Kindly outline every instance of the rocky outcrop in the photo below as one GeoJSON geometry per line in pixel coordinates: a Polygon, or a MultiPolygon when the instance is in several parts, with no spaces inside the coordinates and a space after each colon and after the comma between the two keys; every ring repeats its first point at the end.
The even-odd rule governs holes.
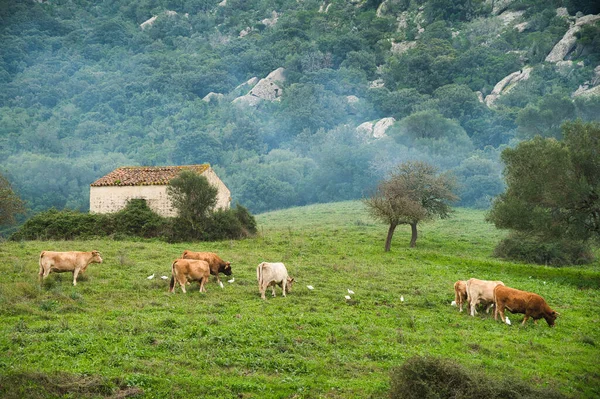
{"type": "Polygon", "coordinates": [[[508,6],[514,2],[514,0],[487,0],[486,3],[490,4],[490,2],[493,7],[492,10],[492,14],[494,15],[498,15],[505,11],[508,7],[508,6]]]}
{"type": "Polygon", "coordinates": [[[391,45],[391,52],[394,54],[398,55],[402,54],[411,49],[415,47],[417,43],[416,41],[404,41],[398,43],[392,42],[391,45]]]}
{"type": "Polygon", "coordinates": [[[556,44],[544,61],[554,63],[563,60],[574,48],[577,40],[576,33],[580,31],[583,25],[590,24],[600,20],[600,15],[588,15],[577,19],[561,40],[556,44]]]}
{"type": "Polygon", "coordinates": [[[224,94],[212,92],[209,92],[203,99],[202,97],[202,101],[204,101],[208,103],[213,102],[219,102],[224,98],[224,94]]]}
{"type": "MultiPolygon", "coordinates": [[[[158,14],[157,16],[153,16],[153,17],[140,24],[140,28],[143,30],[152,26],[158,18],[158,14]]],[[[163,14],[170,17],[173,17],[178,15],[179,14],[175,11],[169,10],[165,10],[163,14]]],[[[185,18],[189,17],[189,13],[184,14],[185,18]]]]}
{"type": "Polygon", "coordinates": [[[488,107],[492,107],[497,98],[504,94],[508,93],[518,82],[527,80],[529,78],[532,68],[530,67],[526,67],[521,70],[513,73],[509,75],[496,84],[494,88],[490,94],[485,97],[485,102],[488,107]]]}
{"type": "MultiPolygon", "coordinates": [[[[259,104],[262,100],[275,101],[281,97],[283,89],[282,85],[285,81],[285,68],[278,68],[272,72],[266,77],[257,82],[246,95],[237,98],[232,101],[232,103],[237,104],[254,106],[259,104]]],[[[244,84],[249,84],[254,78],[244,84]]]]}
{"type": "Polygon", "coordinates": [[[594,69],[594,75],[591,81],[586,82],[582,85],[580,85],[578,89],[572,94],[572,97],[583,97],[596,96],[600,96],[600,65],[594,69]]]}
{"type": "Polygon", "coordinates": [[[272,13],[271,18],[266,18],[262,20],[260,22],[266,26],[272,27],[272,26],[276,25],[277,21],[278,21],[279,15],[276,11],[272,11],[272,13]]]}
{"type": "Polygon", "coordinates": [[[360,125],[356,129],[357,133],[370,137],[378,139],[386,136],[386,131],[394,124],[396,120],[392,116],[387,118],[383,118],[374,123],[375,122],[366,122],[360,125]]]}

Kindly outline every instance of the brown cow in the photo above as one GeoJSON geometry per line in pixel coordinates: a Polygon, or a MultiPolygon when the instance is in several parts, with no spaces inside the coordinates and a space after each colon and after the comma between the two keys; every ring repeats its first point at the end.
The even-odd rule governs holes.
{"type": "Polygon", "coordinates": [[[493,290],[498,285],[505,285],[500,281],[489,281],[472,278],[467,281],[467,294],[469,302],[471,316],[475,316],[475,307],[478,303],[487,304],[486,313],[489,313],[490,306],[493,306],[493,290]]]}
{"type": "Polygon", "coordinates": [[[460,280],[454,284],[455,298],[456,306],[458,306],[461,312],[463,311],[462,307],[464,302],[465,303],[466,303],[468,298],[467,293],[467,288],[466,281],[460,280]]]}
{"type": "Polygon", "coordinates": [[[210,276],[210,268],[208,262],[202,260],[182,259],[177,259],[172,264],[172,276],[170,282],[169,292],[173,293],[175,288],[176,282],[180,284],[183,293],[186,293],[185,285],[187,281],[197,281],[200,287],[199,292],[206,292],[205,285],[210,276]]]}
{"type": "Polygon", "coordinates": [[[551,309],[546,302],[540,295],[503,286],[498,286],[494,289],[495,317],[495,321],[499,312],[501,319],[505,323],[504,309],[508,309],[511,313],[515,313],[525,314],[522,324],[525,325],[526,321],[531,317],[536,325],[539,318],[544,318],[550,327],[553,327],[558,313],[551,309]]]}
{"type": "Polygon", "coordinates": [[[48,276],[50,272],[56,272],[60,273],[65,272],[73,272],[73,285],[77,285],[77,279],[79,272],[83,273],[87,268],[90,263],[102,263],[103,261],[99,252],[95,250],[90,252],[80,252],[76,251],[64,252],[42,251],[39,258],[39,277],[40,283],[48,276]]]}
{"type": "Polygon", "coordinates": [[[230,262],[223,261],[218,255],[212,252],[196,252],[185,250],[180,258],[185,259],[189,259],[202,260],[208,262],[210,269],[210,274],[215,275],[218,283],[222,288],[223,286],[219,277],[219,272],[223,273],[229,277],[232,273],[231,266],[230,262]]]}

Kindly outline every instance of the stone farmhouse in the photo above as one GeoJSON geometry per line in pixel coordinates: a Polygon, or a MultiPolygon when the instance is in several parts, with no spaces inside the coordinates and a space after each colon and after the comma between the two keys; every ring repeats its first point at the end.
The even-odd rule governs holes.
{"type": "Polygon", "coordinates": [[[162,216],[169,217],[176,216],[177,212],[173,207],[167,194],[167,186],[170,180],[174,178],[183,170],[191,170],[207,178],[208,182],[218,188],[216,208],[229,209],[231,201],[230,191],[214,172],[208,163],[199,165],[143,167],[132,166],[119,168],[92,183],[90,187],[90,213],[111,213],[116,212],[124,208],[130,199],[144,199],[152,210],[162,216]]]}

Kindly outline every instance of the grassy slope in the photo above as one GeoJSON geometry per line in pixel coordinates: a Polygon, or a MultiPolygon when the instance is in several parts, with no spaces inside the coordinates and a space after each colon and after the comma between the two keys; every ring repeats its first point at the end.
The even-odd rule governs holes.
{"type": "MultiPolygon", "coordinates": [[[[0,243],[0,393],[5,397],[34,396],[28,387],[50,385],[42,376],[59,372],[68,373],[75,387],[91,381],[92,388],[73,397],[92,392],[100,396],[107,388],[93,382],[103,378],[108,388],[140,387],[147,397],[243,397],[248,398],[387,397],[390,370],[411,356],[424,354],[452,358],[466,366],[481,368],[494,375],[518,378],[580,397],[600,396],[600,378],[596,361],[600,342],[600,263],[584,268],[551,268],[502,262],[489,257],[495,243],[502,234],[483,221],[483,212],[459,209],[452,219],[422,225],[417,249],[408,248],[409,228],[398,228],[390,254],[382,251],[387,226],[373,223],[357,201],[284,210],[258,216],[260,236],[245,241],[171,245],[158,242],[117,242],[109,241],[0,243]],[[472,318],[450,306],[454,281],[471,277],[503,280],[508,286],[540,293],[561,316],[552,330],[543,322],[520,327],[521,315],[510,316],[513,326],[502,325],[483,313],[472,318]],[[168,282],[157,277],[170,274],[170,262],[185,249],[216,251],[233,264],[235,282],[222,289],[211,279],[206,295],[190,289],[187,294],[168,294],[168,282]],[[37,258],[42,249],[65,250],[101,250],[105,263],[91,266],[76,288],[70,285],[71,274],[51,274],[40,291],[37,284],[37,258]],[[291,295],[260,301],[256,284],[255,267],[262,260],[285,262],[291,275],[298,280],[291,295]],[[355,293],[351,302],[343,299],[350,287],[355,293]]],[[[65,382],[62,390],[46,388],[51,392],[73,392],[65,382]]]]}

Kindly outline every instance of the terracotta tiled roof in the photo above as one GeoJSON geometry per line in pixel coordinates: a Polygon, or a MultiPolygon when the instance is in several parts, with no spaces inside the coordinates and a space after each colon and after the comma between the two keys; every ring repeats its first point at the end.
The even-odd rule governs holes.
{"type": "Polygon", "coordinates": [[[91,186],[97,187],[100,186],[128,186],[151,185],[166,185],[183,170],[190,170],[200,174],[204,173],[211,166],[208,164],[203,164],[199,165],[170,166],[148,167],[122,167],[117,169],[92,183],[91,186]]]}

